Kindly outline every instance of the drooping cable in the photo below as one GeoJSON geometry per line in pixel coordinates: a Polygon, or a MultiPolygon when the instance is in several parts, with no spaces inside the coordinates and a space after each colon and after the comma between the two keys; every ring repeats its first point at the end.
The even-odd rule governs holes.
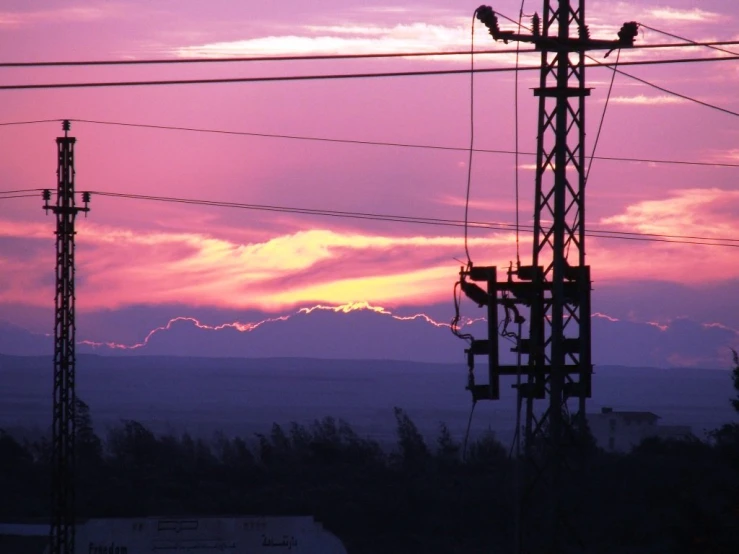
{"type": "MultiPolygon", "coordinates": [[[[468,69],[409,71],[395,72],[324,74],[222,78],[183,79],[127,81],[79,82],[37,83],[14,84],[0,85],[0,90],[30,90],[53,89],[121,87],[167,86],[221,84],[282,82],[293,82],[323,80],[342,80],[403,77],[459,75],[470,73],[468,69]]],[[[690,63],[726,62],[739,60],[739,56],[723,56],[707,58],[683,58],[621,62],[620,66],[643,66],[690,63]]],[[[496,67],[492,68],[476,69],[474,73],[503,73],[516,71],[514,67],[496,67]]],[[[600,67],[612,65],[593,60],[597,63],[584,67],[600,67]]],[[[536,71],[539,67],[521,67],[518,71],[536,71]]],[[[732,112],[726,112],[736,115],[732,112]]]]}
{"type": "MultiPolygon", "coordinates": [[[[344,60],[366,59],[434,57],[467,55],[467,51],[442,51],[369,53],[361,54],[322,54],[300,55],[256,56],[222,57],[159,58],[155,59],[103,60],[82,60],[27,62],[0,62],[0,68],[63,67],[78,66],[110,66],[155,65],[210,64],[260,62],[344,60]]],[[[515,53],[513,49],[506,50],[484,50],[477,53],[491,55],[510,54],[515,53]]]]}
{"type": "Polygon", "coordinates": [[[62,121],[62,119],[46,119],[42,120],[20,121],[4,122],[0,122],[0,126],[9,126],[24,125],[28,125],[44,123],[58,123],[62,121]]]}
{"type": "Polygon", "coordinates": [[[463,443],[462,454],[462,460],[466,462],[467,456],[467,450],[473,416],[474,412],[477,402],[473,399],[469,414],[465,435],[463,443]]]}
{"type": "MultiPolygon", "coordinates": [[[[323,54],[301,55],[262,56],[219,57],[160,58],[156,59],[100,60],[80,60],[25,62],[0,62],[0,68],[64,67],[77,66],[112,66],[206,64],[258,62],[293,61],[309,61],[355,59],[399,58],[454,56],[465,55],[467,51],[443,51],[427,52],[402,52],[351,54],[323,54]]],[[[693,45],[711,47],[726,45],[739,45],[739,41],[718,41],[696,42],[690,41],[693,45]]],[[[661,49],[687,47],[687,44],[670,44],[638,45],[636,49],[661,49]]],[[[512,54],[516,51],[512,49],[503,50],[481,50],[476,53],[487,55],[512,54]]],[[[688,40],[681,37],[661,32],[679,40],[688,40]]],[[[524,50],[525,53],[540,53],[536,50],[524,50]]],[[[646,28],[660,32],[645,25],[639,24],[646,28]]]]}
{"type": "Polygon", "coordinates": [[[732,55],[739,55],[737,52],[725,49],[710,43],[703,43],[655,28],[639,22],[639,26],[652,31],[678,40],[684,41],[692,45],[706,47],[721,52],[732,55]]]}
{"type": "MultiPolygon", "coordinates": [[[[616,59],[611,78],[604,106],[599,123],[598,128],[586,171],[584,177],[584,186],[587,187],[590,174],[600,138],[602,132],[612,93],[621,53],[621,49],[618,49],[616,59]]],[[[581,212],[580,206],[578,206],[574,220],[574,228],[580,223],[581,212]]],[[[572,240],[572,236],[568,236],[565,258],[569,258],[569,253],[572,240]]]]}
{"type": "Polygon", "coordinates": [[[470,48],[470,95],[469,112],[470,116],[469,127],[469,141],[466,190],[465,202],[464,219],[465,224],[464,229],[464,248],[467,259],[468,267],[472,267],[472,262],[469,250],[468,241],[468,225],[469,207],[472,176],[472,169],[474,150],[474,72],[474,40],[475,22],[479,7],[473,13],[471,23],[470,48]]]}
{"type": "MultiPolygon", "coordinates": [[[[516,51],[514,81],[514,123],[515,145],[514,169],[515,191],[515,201],[516,243],[516,257],[517,267],[520,267],[520,232],[519,225],[520,221],[519,196],[519,98],[519,71],[520,41],[516,41],[516,51]]],[[[520,6],[518,22],[518,33],[521,32],[524,6],[526,0],[522,0],[520,6]]]]}
{"type": "Polygon", "coordinates": [[[450,329],[455,336],[470,343],[474,338],[470,333],[463,333],[460,331],[459,324],[461,317],[460,309],[461,297],[461,284],[458,280],[453,287],[453,297],[455,312],[454,316],[450,324],[450,329]]]}
{"type": "Polygon", "coordinates": [[[21,198],[29,198],[31,197],[38,198],[38,194],[18,194],[16,195],[0,196],[0,200],[14,199],[21,198]]]}
{"type": "MultiPolygon", "coordinates": [[[[469,147],[457,147],[437,145],[402,143],[383,141],[372,141],[280,134],[189,127],[95,120],[71,118],[65,118],[73,122],[98,125],[119,126],[136,128],[190,132],[267,138],[334,143],[405,148],[468,152],[469,147]]],[[[726,163],[704,162],[685,160],[672,160],[603,156],[595,156],[594,159],[606,161],[615,161],[673,165],[690,165],[710,167],[732,167],[739,168],[739,163],[726,163]]],[[[478,153],[509,155],[515,155],[516,151],[510,150],[473,148],[473,152],[478,153]]],[[[535,152],[518,151],[518,155],[529,156],[535,156],[535,152]]]]}
{"type": "MultiPolygon", "coordinates": [[[[674,96],[699,105],[730,115],[739,117],[739,113],[698,99],[666,88],[616,68],[611,68],[616,72],[624,76],[648,86],[666,94],[674,96]]],[[[587,58],[601,66],[606,66],[592,56],[586,55],[587,58]]],[[[634,62],[624,62],[620,65],[634,65],[634,62]]],[[[715,59],[721,59],[732,60],[738,58],[731,58],[725,57],[715,59]]]]}
{"type": "MultiPolygon", "coordinates": [[[[739,113],[719,106],[714,105],[680,93],[675,92],[635,76],[613,67],[613,71],[617,72],[629,78],[665,93],[721,112],[730,115],[739,116],[739,113]]],[[[592,56],[585,54],[587,58],[599,66],[611,65],[614,66],[618,64],[606,64],[601,62],[592,56]]],[[[739,54],[730,53],[734,55],[727,57],[713,58],[715,60],[735,60],[739,58],[739,54]]],[[[515,20],[496,11],[496,14],[513,23],[518,24],[515,20]]],[[[644,65],[639,62],[625,62],[620,65],[644,65]]],[[[531,32],[531,28],[525,27],[524,28],[531,32]]],[[[689,42],[689,39],[683,39],[680,37],[681,40],[685,40],[689,42]]],[[[645,26],[645,28],[654,29],[645,26]]],[[[589,68],[589,65],[584,66],[589,68]]]]}
{"type": "MultiPolygon", "coordinates": [[[[92,194],[109,198],[151,201],[189,205],[241,209],[292,214],[379,221],[398,223],[463,228],[464,222],[460,220],[363,212],[356,212],[255,204],[175,197],[156,196],[93,190],[88,190],[92,194]]],[[[590,237],[611,239],[678,244],[685,244],[707,246],[721,246],[739,248],[739,239],[719,237],[712,237],[685,235],[675,235],[596,229],[585,234],[590,237]]],[[[514,229],[514,224],[501,222],[484,222],[470,221],[469,225],[475,228],[502,231],[510,231],[514,229]]],[[[534,227],[521,225],[522,229],[532,232],[534,227]]],[[[40,191],[45,189],[34,189],[40,191]]]]}
{"type": "MultiPolygon", "coordinates": [[[[356,54],[327,54],[271,56],[215,57],[168,58],[150,59],[104,60],[80,60],[25,62],[0,62],[0,68],[12,68],[16,69],[42,67],[99,66],[125,66],[148,65],[214,64],[240,62],[308,61],[355,59],[431,57],[466,55],[468,51],[444,51],[426,52],[399,52],[356,54]]],[[[634,46],[634,49],[662,49],[686,47],[691,45],[679,43],[673,44],[655,44],[634,46]]],[[[711,47],[726,45],[739,45],[739,41],[731,40],[727,41],[711,41],[692,43],[693,45],[711,47]]],[[[485,55],[498,54],[514,54],[516,50],[510,49],[503,50],[481,50],[476,53],[485,55]]],[[[529,49],[521,52],[526,53],[539,54],[537,50],[529,49]]],[[[664,33],[680,40],[686,40],[681,37],[664,33]]]]}
{"type": "Polygon", "coordinates": [[[38,188],[30,188],[28,189],[3,190],[0,191],[0,195],[9,194],[26,193],[35,192],[39,192],[43,190],[44,189],[38,188]]]}
{"type": "Polygon", "coordinates": [[[592,151],[589,160],[587,170],[584,177],[585,185],[587,185],[600,138],[613,89],[616,73],[617,75],[618,64],[620,59],[621,49],[618,49],[615,64],[613,67],[613,71],[606,98],[604,107],[601,116],[592,151]]]}

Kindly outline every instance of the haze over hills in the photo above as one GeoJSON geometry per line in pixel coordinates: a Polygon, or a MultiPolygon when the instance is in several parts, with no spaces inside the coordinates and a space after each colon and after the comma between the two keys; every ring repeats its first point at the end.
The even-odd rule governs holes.
{"type": "MultiPolygon", "coordinates": [[[[424,315],[400,315],[366,305],[344,309],[330,307],[228,322],[211,317],[166,319],[135,341],[120,343],[87,342],[83,331],[78,331],[78,394],[90,405],[97,425],[103,430],[123,419],[138,419],[158,431],[181,430],[207,435],[217,430],[246,434],[268,430],[272,423],[308,422],[327,415],[346,419],[361,433],[391,441],[394,431],[393,406],[404,407],[426,435],[434,435],[443,420],[458,437],[464,434],[471,401],[465,388],[467,368],[463,352],[466,343],[453,336],[445,320],[424,315]]],[[[597,313],[592,320],[596,371],[591,412],[608,405],[621,410],[644,410],[656,412],[666,424],[691,425],[698,434],[731,420],[729,365],[720,363],[720,352],[735,336],[729,328],[698,324],[684,318],[663,326],[625,321],[597,313]]],[[[0,331],[0,383],[0,426],[46,429],[50,418],[52,337],[1,322],[0,331]]],[[[471,433],[493,428],[503,439],[510,436],[515,420],[512,380],[503,383],[503,400],[477,405],[471,433]]],[[[464,328],[479,338],[487,336],[486,322],[480,320],[464,328]]],[[[514,361],[502,342],[502,361],[514,361]]]]}
{"type": "MultiPolygon", "coordinates": [[[[178,317],[161,317],[141,331],[135,340],[122,340],[111,325],[102,338],[95,325],[78,324],[78,352],[111,355],[163,355],[225,357],[305,357],[335,359],[387,359],[449,363],[462,361],[465,344],[450,333],[447,317],[429,317],[424,311],[398,315],[388,310],[361,304],[288,312],[276,315],[253,314],[243,319],[194,318],[185,313],[178,317]],[[84,334],[97,331],[94,341],[84,334]]],[[[628,321],[597,313],[592,318],[594,363],[631,366],[728,368],[730,363],[729,348],[737,339],[737,331],[721,325],[700,323],[681,317],[665,324],[628,321]]],[[[35,355],[52,352],[52,336],[32,332],[8,322],[0,322],[0,352],[15,355],[35,355]]],[[[487,334],[485,321],[476,321],[463,329],[481,339],[487,334]]],[[[503,345],[502,351],[503,361],[512,361],[512,356],[503,345]]],[[[444,310],[428,310],[433,314],[450,312],[447,305],[444,310]]],[[[470,315],[482,315],[482,311],[471,311],[470,315]]]]}
{"type": "MultiPolygon", "coordinates": [[[[393,406],[403,407],[429,438],[435,437],[442,420],[458,438],[463,437],[472,400],[465,388],[467,370],[463,364],[439,364],[382,360],[326,360],[306,358],[280,358],[264,359],[151,356],[107,357],[81,354],[77,366],[77,394],[91,406],[93,419],[101,432],[125,419],[139,420],[158,432],[189,432],[208,437],[215,431],[251,436],[255,432],[267,432],[274,422],[286,425],[293,421],[305,423],[327,416],[345,419],[361,434],[389,441],[394,437],[393,406]]],[[[697,435],[736,418],[728,401],[732,393],[729,371],[686,368],[665,369],[604,366],[595,370],[593,398],[588,405],[591,413],[606,405],[621,410],[652,411],[661,417],[664,424],[691,425],[697,435]]],[[[51,362],[48,356],[22,357],[0,355],[0,428],[45,431],[51,419],[51,362]]],[[[472,436],[491,428],[503,440],[509,440],[516,421],[513,379],[503,380],[501,401],[479,403],[473,418],[472,436]]]]}

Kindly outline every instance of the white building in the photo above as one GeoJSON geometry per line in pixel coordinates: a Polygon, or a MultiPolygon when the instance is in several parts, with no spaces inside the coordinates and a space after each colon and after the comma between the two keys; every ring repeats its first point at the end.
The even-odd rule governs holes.
{"type": "Polygon", "coordinates": [[[615,411],[611,408],[603,407],[601,413],[587,415],[590,429],[599,447],[609,452],[628,452],[644,440],[652,437],[682,439],[692,437],[692,431],[689,426],[663,426],[658,424],[659,416],[651,412],[637,411],[615,411]]]}
{"type": "MultiPolygon", "coordinates": [[[[327,531],[311,517],[244,517],[180,517],[172,518],[156,517],[121,519],[92,519],[79,523],[76,528],[75,554],[149,554],[153,552],[200,554],[248,554],[289,552],[293,554],[346,554],[346,549],[338,538],[327,531]]],[[[48,554],[49,525],[29,524],[0,524],[0,549],[3,554],[48,554]]]]}

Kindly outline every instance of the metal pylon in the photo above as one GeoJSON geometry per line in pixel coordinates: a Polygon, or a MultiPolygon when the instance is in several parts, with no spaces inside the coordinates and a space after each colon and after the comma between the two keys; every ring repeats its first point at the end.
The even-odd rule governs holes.
{"type": "Polygon", "coordinates": [[[70,122],[65,120],[63,124],[64,136],[57,138],[57,185],[55,205],[50,205],[51,190],[43,190],[44,210],[51,210],[56,216],[56,271],[54,364],[53,373],[52,468],[52,519],[50,531],[50,554],[74,554],[75,536],[74,482],[75,478],[75,261],[75,219],[78,212],[88,212],[89,193],[83,195],[84,207],[75,207],[75,189],[74,146],[77,139],[68,136],[70,122]]]}
{"type": "Polygon", "coordinates": [[[495,40],[532,43],[541,54],[540,83],[533,93],[539,99],[532,264],[509,268],[506,281],[497,282],[496,267],[468,267],[461,270],[460,284],[463,291],[479,304],[488,306],[488,340],[472,340],[467,351],[471,376],[476,356],[489,356],[489,384],[476,384],[472,378],[469,387],[475,400],[499,398],[499,377],[503,375],[523,375],[518,387],[519,405],[526,405],[525,431],[526,487],[521,505],[522,517],[518,547],[531,551],[560,552],[560,533],[566,525],[564,521],[562,470],[568,457],[567,447],[577,443],[577,422],[584,424],[586,399],[591,396],[591,384],[590,267],[585,264],[585,99],[591,92],[585,85],[585,53],[592,50],[613,50],[633,46],[638,26],[633,22],[623,24],[617,40],[593,40],[585,23],[585,0],[544,0],[542,15],[534,14],[530,34],[501,30],[494,10],[487,5],[477,8],[477,18],[485,24],[495,40]],[[499,305],[506,314],[501,322],[503,333],[516,338],[515,351],[522,362],[517,366],[499,364],[499,305]],[[520,325],[525,321],[528,327],[528,337],[509,331],[511,322],[520,325]],[[577,415],[570,418],[569,400],[577,401],[577,415]],[[548,492],[545,502],[533,490],[543,488],[548,492]],[[538,497],[536,518],[532,516],[534,497],[538,497]],[[537,409],[537,400],[545,400],[543,409],[537,409]],[[474,281],[487,283],[484,290],[474,281]]]}

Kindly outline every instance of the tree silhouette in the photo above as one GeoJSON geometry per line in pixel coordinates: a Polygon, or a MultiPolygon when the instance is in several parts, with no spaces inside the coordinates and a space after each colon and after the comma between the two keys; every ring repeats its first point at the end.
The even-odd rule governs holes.
{"type": "Polygon", "coordinates": [[[739,355],[736,350],[732,349],[734,368],[732,372],[732,377],[734,389],[736,390],[736,398],[731,400],[732,405],[737,412],[739,412],[739,355]]]}

